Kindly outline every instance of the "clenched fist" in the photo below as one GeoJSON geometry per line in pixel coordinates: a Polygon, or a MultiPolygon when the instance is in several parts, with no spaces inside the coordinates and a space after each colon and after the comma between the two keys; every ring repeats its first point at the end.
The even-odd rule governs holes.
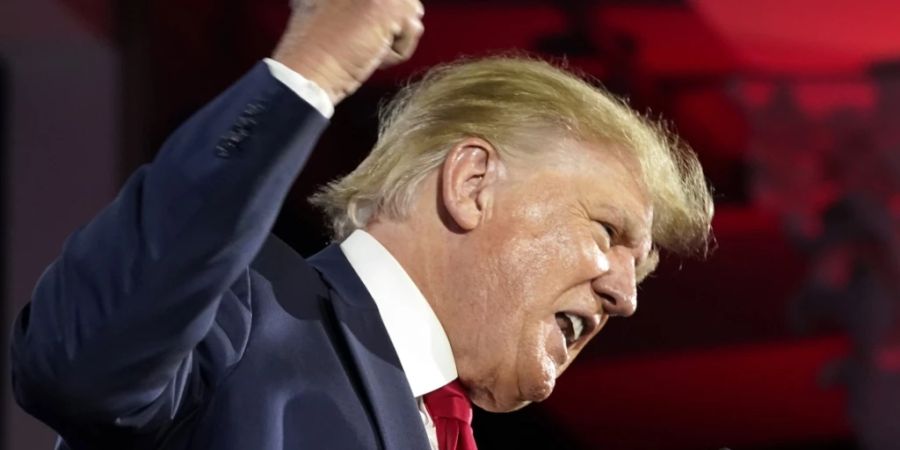
{"type": "Polygon", "coordinates": [[[293,0],[293,11],[285,32],[273,55],[274,59],[289,67],[317,84],[326,91],[335,105],[348,95],[356,91],[377,68],[390,66],[406,60],[412,55],[424,30],[421,20],[425,10],[420,0],[293,0]]]}

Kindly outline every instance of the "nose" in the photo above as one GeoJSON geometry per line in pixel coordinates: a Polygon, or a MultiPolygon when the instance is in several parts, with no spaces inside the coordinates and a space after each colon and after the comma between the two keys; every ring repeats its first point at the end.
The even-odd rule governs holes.
{"type": "Polygon", "coordinates": [[[635,313],[637,306],[636,277],[635,271],[634,256],[623,247],[612,247],[606,254],[609,261],[609,270],[595,278],[592,282],[592,287],[600,298],[604,313],[615,316],[629,317],[635,313]]]}

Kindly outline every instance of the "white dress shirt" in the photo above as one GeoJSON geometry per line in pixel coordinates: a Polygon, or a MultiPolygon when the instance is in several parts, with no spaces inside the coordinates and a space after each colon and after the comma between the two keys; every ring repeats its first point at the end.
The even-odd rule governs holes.
{"type": "Polygon", "coordinates": [[[379,313],[398,356],[411,389],[411,394],[416,400],[432,449],[438,450],[435,428],[422,402],[422,395],[440,388],[457,378],[456,366],[448,339],[439,321],[429,304],[413,281],[399,263],[373,236],[362,230],[357,230],[341,243],[340,248],[376,303],[379,313]]]}
{"type": "Polygon", "coordinates": [[[319,86],[283,64],[270,58],[265,58],[264,61],[267,65],[273,77],[293,91],[302,99],[311,105],[321,113],[325,118],[330,119],[334,111],[334,106],[326,92],[319,86]]]}
{"type": "MultiPolygon", "coordinates": [[[[424,296],[397,260],[373,236],[362,230],[357,230],[340,244],[340,248],[374,300],[389,337],[397,354],[411,390],[411,396],[416,399],[425,430],[433,450],[438,450],[436,431],[433,423],[423,404],[422,396],[449,383],[457,378],[457,372],[449,341],[439,321],[424,296]]],[[[324,117],[330,119],[334,111],[334,106],[325,91],[315,83],[277,61],[266,57],[265,62],[274,77],[319,111],[324,117]]]]}

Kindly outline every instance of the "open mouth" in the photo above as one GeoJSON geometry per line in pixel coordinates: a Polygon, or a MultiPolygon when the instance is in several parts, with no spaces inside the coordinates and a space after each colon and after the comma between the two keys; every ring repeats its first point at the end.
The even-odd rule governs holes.
{"type": "Polygon", "coordinates": [[[559,327],[566,341],[566,346],[570,347],[580,340],[589,323],[585,318],[576,314],[564,312],[560,312],[555,315],[557,324],[559,327]]]}

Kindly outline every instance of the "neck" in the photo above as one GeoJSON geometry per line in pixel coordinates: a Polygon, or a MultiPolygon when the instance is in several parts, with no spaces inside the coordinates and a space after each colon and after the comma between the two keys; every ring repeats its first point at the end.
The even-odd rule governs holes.
{"type": "Polygon", "coordinates": [[[444,277],[447,259],[442,242],[442,237],[437,235],[409,220],[397,221],[379,219],[374,221],[366,226],[365,230],[381,243],[399,263],[407,273],[432,307],[437,311],[436,304],[442,298],[444,277]]]}

